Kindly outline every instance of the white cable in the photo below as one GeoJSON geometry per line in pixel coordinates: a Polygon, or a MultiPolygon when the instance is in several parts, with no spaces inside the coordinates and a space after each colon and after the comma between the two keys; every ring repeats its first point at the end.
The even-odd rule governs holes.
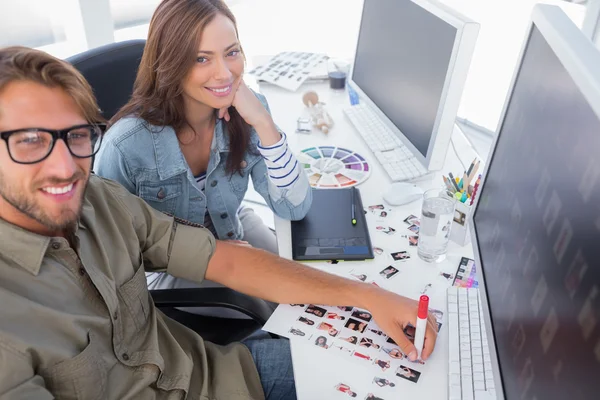
{"type": "Polygon", "coordinates": [[[467,169],[465,165],[459,155],[455,147],[452,136],[451,135],[450,140],[451,144],[455,154],[460,162],[464,170],[466,171],[467,169]]]}

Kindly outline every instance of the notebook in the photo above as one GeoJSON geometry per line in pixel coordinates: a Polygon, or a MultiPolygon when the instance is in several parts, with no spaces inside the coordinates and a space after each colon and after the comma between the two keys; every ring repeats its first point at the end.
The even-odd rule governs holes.
{"type": "Polygon", "coordinates": [[[313,189],[313,203],[308,213],[301,221],[291,221],[292,251],[292,258],[299,261],[322,260],[331,260],[340,261],[373,259],[374,256],[359,189],[353,187],[340,189],[313,189]],[[357,224],[351,223],[354,215],[357,224]],[[353,203],[354,197],[354,214],[352,213],[353,203]]]}

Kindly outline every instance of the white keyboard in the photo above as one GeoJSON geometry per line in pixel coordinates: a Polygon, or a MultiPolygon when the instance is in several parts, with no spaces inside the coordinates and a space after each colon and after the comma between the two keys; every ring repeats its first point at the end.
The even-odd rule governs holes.
{"type": "Polygon", "coordinates": [[[384,169],[392,181],[405,181],[412,180],[423,177],[429,174],[429,173],[406,146],[384,125],[376,114],[367,106],[360,104],[344,108],[344,112],[352,123],[384,169]]]}
{"type": "Polygon", "coordinates": [[[452,287],[447,290],[449,349],[449,381],[448,400],[465,400],[496,399],[496,395],[489,350],[483,317],[480,303],[479,290],[475,288],[467,288],[452,287]]]}

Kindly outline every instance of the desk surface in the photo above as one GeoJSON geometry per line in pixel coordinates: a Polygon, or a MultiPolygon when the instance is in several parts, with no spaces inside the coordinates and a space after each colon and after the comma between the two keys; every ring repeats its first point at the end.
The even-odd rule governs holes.
{"type": "MultiPolygon", "coordinates": [[[[417,201],[406,205],[392,208],[392,215],[386,223],[397,229],[397,234],[389,236],[375,230],[376,223],[375,216],[368,214],[368,223],[373,245],[384,249],[384,253],[373,260],[361,262],[345,262],[334,265],[326,263],[305,263],[310,266],[327,271],[346,272],[352,270],[373,273],[392,263],[390,252],[407,250],[412,258],[402,264],[401,275],[389,283],[388,289],[416,300],[427,283],[432,285],[426,292],[430,297],[430,307],[444,311],[444,321],[433,355],[424,367],[419,382],[415,384],[407,381],[399,382],[395,388],[379,388],[370,381],[372,374],[363,374],[360,367],[347,371],[344,358],[324,353],[317,347],[292,341],[292,353],[298,398],[302,400],[317,400],[349,396],[332,389],[336,384],[343,382],[351,386],[361,400],[369,393],[383,394],[390,393],[384,399],[398,398],[398,394],[402,393],[403,398],[446,399],[448,380],[448,338],[446,329],[446,290],[452,282],[440,276],[440,272],[455,273],[462,256],[473,257],[471,244],[461,247],[451,242],[447,258],[440,263],[428,264],[418,258],[415,247],[409,247],[407,239],[401,236],[410,234],[403,221],[410,213],[420,217],[421,202],[417,201]]],[[[295,93],[267,84],[260,84],[260,90],[267,98],[275,121],[280,128],[287,133],[290,147],[296,153],[307,147],[323,145],[335,145],[358,152],[367,159],[372,169],[370,177],[359,186],[364,206],[383,203],[382,194],[391,182],[389,178],[372,153],[343,113],[343,107],[349,106],[347,91],[330,90],[327,83],[306,83],[295,93]],[[301,99],[305,90],[315,90],[333,119],[336,126],[326,135],[316,130],[309,134],[295,133],[297,118],[307,113],[301,99]]],[[[450,145],[444,168],[430,179],[416,183],[424,189],[443,187],[441,175],[451,171],[458,173],[464,169],[450,145]]],[[[275,225],[280,256],[291,259],[291,245],[290,222],[275,216],[275,225]]],[[[464,163],[468,164],[477,155],[460,130],[456,127],[453,134],[454,144],[464,163]]]]}

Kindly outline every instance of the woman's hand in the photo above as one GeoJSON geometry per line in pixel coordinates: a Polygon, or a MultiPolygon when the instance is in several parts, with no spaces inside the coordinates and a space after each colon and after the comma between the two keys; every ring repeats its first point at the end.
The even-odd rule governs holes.
{"type": "MultiPolygon", "coordinates": [[[[269,113],[257,97],[247,86],[241,78],[234,96],[233,101],[231,106],[235,107],[242,118],[251,126],[255,129],[260,139],[261,145],[266,146],[270,146],[276,143],[281,139],[281,135],[277,129],[269,113]]],[[[228,107],[219,109],[218,113],[218,117],[229,121],[230,117],[228,107]]]]}
{"type": "MultiPolygon", "coordinates": [[[[231,106],[235,107],[242,118],[250,125],[256,128],[258,126],[270,123],[272,123],[272,118],[263,105],[253,92],[248,88],[244,81],[240,78],[231,106]]],[[[223,118],[227,121],[231,120],[227,108],[219,108],[218,117],[223,118]]]]}

